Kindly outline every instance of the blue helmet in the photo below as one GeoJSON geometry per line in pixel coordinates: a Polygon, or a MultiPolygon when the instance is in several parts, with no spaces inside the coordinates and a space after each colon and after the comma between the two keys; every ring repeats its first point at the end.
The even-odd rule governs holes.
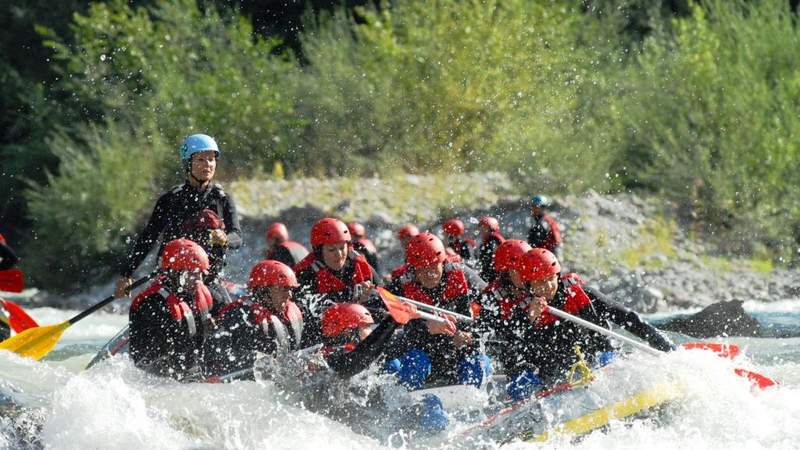
{"type": "Polygon", "coordinates": [[[181,161],[188,162],[193,154],[205,151],[214,151],[217,158],[221,155],[217,144],[214,139],[207,135],[203,134],[194,134],[187,137],[180,149],[181,161]]]}
{"type": "Polygon", "coordinates": [[[548,198],[543,195],[537,195],[533,197],[532,202],[532,206],[537,207],[541,207],[545,208],[550,206],[550,202],[548,198]]]}

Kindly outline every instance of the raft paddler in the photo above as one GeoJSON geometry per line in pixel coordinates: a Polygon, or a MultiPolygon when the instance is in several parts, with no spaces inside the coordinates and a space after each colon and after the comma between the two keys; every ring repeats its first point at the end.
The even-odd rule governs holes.
{"type": "Polygon", "coordinates": [[[280,222],[273,222],[265,231],[266,246],[265,259],[279,261],[292,268],[310,253],[302,244],[295,241],[290,240],[289,233],[286,225],[280,222]]]}
{"type": "Polygon", "coordinates": [[[499,221],[495,217],[485,216],[479,220],[479,231],[481,239],[481,243],[478,250],[478,262],[480,270],[480,276],[487,282],[493,281],[497,275],[497,273],[494,268],[494,258],[496,250],[505,240],[500,231],[499,221]]]}
{"type": "MultiPolygon", "coordinates": [[[[491,363],[488,357],[478,351],[477,341],[470,326],[457,324],[445,316],[447,320],[443,323],[426,320],[414,320],[406,326],[406,334],[411,350],[400,358],[390,361],[389,371],[397,373],[403,383],[412,388],[420,388],[426,383],[466,384],[480,386],[491,373],[491,363]]],[[[444,245],[440,239],[431,233],[423,232],[412,238],[406,249],[407,270],[391,283],[389,290],[396,294],[415,301],[447,309],[466,316],[472,316],[471,307],[486,285],[474,271],[463,264],[448,258],[444,245]]]]}
{"type": "Polygon", "coordinates": [[[215,330],[205,344],[205,367],[207,375],[224,375],[235,371],[253,367],[257,352],[270,355],[280,350],[286,351],[299,348],[303,329],[303,317],[299,308],[292,300],[292,290],[299,287],[295,274],[290,267],[278,261],[264,260],[254,266],[249,274],[248,285],[249,295],[231,304],[224,306],[217,317],[215,330]]]}
{"type": "Polygon", "coordinates": [[[130,355],[136,366],[150,373],[180,380],[200,376],[203,344],[212,328],[211,310],[213,306],[213,299],[210,292],[203,282],[203,278],[210,265],[206,252],[195,242],[182,238],[168,242],[164,247],[160,259],[158,277],[134,299],[131,305],[129,315],[130,339],[130,355]]]}
{"type": "Polygon", "coordinates": [[[239,248],[242,242],[240,225],[233,198],[223,190],[221,186],[212,182],[215,174],[220,151],[216,141],[209,136],[202,134],[195,134],[186,138],[180,149],[180,156],[186,178],[185,182],[164,194],[159,198],[145,227],[133,242],[120,268],[121,275],[116,285],[115,296],[119,298],[127,296],[132,282],[132,276],[150,251],[160,240],[161,244],[158,252],[160,255],[166,243],[177,238],[188,237],[182,228],[186,220],[196,215],[205,209],[209,209],[222,218],[224,229],[220,228],[212,231],[209,237],[213,244],[226,248],[239,248]]]}
{"type": "Polygon", "coordinates": [[[354,303],[363,304],[376,310],[382,309],[382,304],[372,288],[379,283],[377,275],[364,256],[354,251],[351,246],[352,238],[348,227],[341,221],[335,218],[323,218],[314,224],[310,233],[310,240],[313,250],[294,269],[300,286],[297,293],[298,302],[306,322],[304,333],[304,347],[321,343],[320,326],[319,322],[322,311],[328,306],[335,303],[354,303]]]}
{"type": "Polygon", "coordinates": [[[547,312],[546,306],[550,305],[600,326],[607,328],[613,323],[645,341],[653,348],[664,351],[671,351],[676,347],[667,337],[646,322],[635,312],[610,300],[603,294],[584,285],[584,281],[575,273],[562,273],[561,266],[555,255],[548,250],[541,248],[533,248],[524,255],[520,269],[521,280],[526,286],[525,296],[512,311],[511,326],[516,328],[508,335],[516,337],[509,344],[519,356],[517,363],[506,369],[513,375],[508,391],[513,399],[526,398],[539,387],[563,381],[568,370],[578,360],[574,347],[579,346],[589,364],[600,365],[606,364],[613,356],[614,348],[607,337],[584,327],[562,320],[547,312]]]}
{"type": "Polygon", "coordinates": [[[350,303],[340,303],[328,307],[322,315],[321,324],[324,345],[321,351],[328,368],[334,372],[339,382],[317,383],[318,392],[308,392],[316,398],[312,401],[319,411],[339,419],[344,418],[356,431],[374,435],[375,425],[391,423],[391,427],[410,427],[415,430],[420,429],[427,432],[437,432],[443,430],[449,422],[440,399],[434,395],[426,395],[420,400],[412,399],[401,386],[368,384],[371,389],[367,390],[355,383],[351,383],[350,379],[365,371],[376,362],[393,357],[402,347],[402,339],[394,339],[394,331],[411,321],[421,317],[414,305],[404,304],[388,305],[389,313],[377,325],[369,311],[362,305],[350,303]],[[393,390],[395,399],[390,405],[384,400],[386,388],[393,390]],[[344,390],[336,386],[342,382],[347,383],[344,390]]]}

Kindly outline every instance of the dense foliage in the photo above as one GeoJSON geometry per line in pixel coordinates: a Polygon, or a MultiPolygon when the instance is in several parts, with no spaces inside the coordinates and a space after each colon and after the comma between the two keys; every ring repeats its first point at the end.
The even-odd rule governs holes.
{"type": "Polygon", "coordinates": [[[784,0],[676,2],[623,1],[439,0],[309,12],[293,51],[278,39],[254,32],[253,20],[241,11],[194,0],[131,2],[115,0],[82,6],[64,3],[74,14],[68,23],[58,23],[51,12],[39,21],[24,13],[14,24],[37,25],[38,42],[50,51],[46,75],[35,80],[34,69],[9,56],[0,56],[0,94],[5,110],[0,148],[3,221],[34,231],[23,253],[32,267],[61,267],[63,277],[51,271],[41,283],[65,288],[75,278],[65,274],[80,268],[85,275],[105,274],[131,234],[141,225],[157,193],[179,181],[176,150],[185,134],[205,132],[217,138],[224,152],[219,175],[225,179],[261,176],[280,165],[288,176],[342,174],[500,170],[513,174],[522,189],[551,192],[637,188],[658,192],[685,205],[688,216],[714,230],[748,237],[735,240],[737,252],[769,251],[776,256],[786,256],[794,238],[788,231],[798,221],[798,145],[794,138],[800,125],[800,60],[796,56],[800,36],[794,15],[784,0]],[[17,212],[27,212],[28,223],[17,212]]]}

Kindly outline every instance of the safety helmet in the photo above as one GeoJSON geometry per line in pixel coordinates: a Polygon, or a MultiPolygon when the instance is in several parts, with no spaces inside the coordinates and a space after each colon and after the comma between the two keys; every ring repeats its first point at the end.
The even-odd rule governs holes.
{"type": "Polygon", "coordinates": [[[265,234],[266,236],[266,240],[270,241],[276,238],[278,242],[283,242],[288,240],[289,236],[287,228],[283,223],[277,222],[273,222],[267,229],[265,234]]]}
{"type": "Polygon", "coordinates": [[[547,249],[541,248],[533,248],[523,256],[520,273],[521,280],[524,282],[536,281],[546,279],[561,272],[561,267],[555,255],[547,249]]]}
{"type": "Polygon", "coordinates": [[[400,240],[413,237],[419,234],[419,229],[415,225],[411,224],[406,224],[398,230],[398,238],[400,240]]]}
{"type": "Polygon", "coordinates": [[[525,241],[511,239],[513,240],[506,240],[497,247],[494,257],[494,269],[499,272],[505,272],[511,270],[520,270],[522,261],[525,254],[533,248],[525,241]]]}
{"type": "Polygon", "coordinates": [[[169,242],[165,245],[161,254],[160,267],[162,270],[183,271],[204,271],[208,270],[210,265],[207,253],[202,247],[193,241],[185,238],[180,238],[169,242]]]}
{"type": "Polygon", "coordinates": [[[434,234],[427,232],[423,232],[412,238],[407,245],[406,252],[406,262],[413,267],[423,267],[444,262],[446,259],[446,253],[445,248],[441,240],[434,234]]]}
{"type": "Polygon", "coordinates": [[[374,324],[374,321],[369,311],[363,306],[359,304],[345,303],[339,303],[328,308],[323,312],[321,320],[321,326],[322,334],[327,337],[336,337],[350,330],[356,329],[362,326],[374,324]]]}
{"type": "Polygon", "coordinates": [[[550,201],[546,196],[542,195],[537,195],[533,197],[532,202],[532,206],[546,208],[550,206],[550,201]]]}
{"type": "Polygon", "coordinates": [[[449,235],[459,236],[464,234],[465,228],[463,222],[458,219],[455,218],[447,220],[443,225],[442,228],[444,232],[449,235]]]}
{"type": "Polygon", "coordinates": [[[248,288],[252,290],[258,288],[274,286],[295,288],[299,286],[294,272],[290,267],[281,262],[273,260],[262,260],[252,268],[248,281],[248,288]]]}
{"type": "Polygon", "coordinates": [[[357,222],[349,222],[347,225],[348,230],[353,238],[362,238],[366,236],[366,232],[365,227],[361,224],[357,222]]]}
{"type": "Polygon", "coordinates": [[[310,238],[312,247],[316,247],[328,244],[334,244],[340,242],[351,242],[351,235],[347,226],[340,220],[333,218],[323,218],[314,224],[311,230],[311,236],[310,238]]]}
{"type": "Polygon", "coordinates": [[[181,160],[184,162],[190,161],[193,154],[208,151],[214,151],[218,159],[221,153],[215,140],[209,136],[204,134],[194,134],[187,137],[180,149],[181,160]]]}
{"type": "Polygon", "coordinates": [[[480,226],[484,226],[493,232],[499,231],[499,223],[497,219],[493,217],[489,216],[485,216],[480,219],[479,224],[480,226]]]}

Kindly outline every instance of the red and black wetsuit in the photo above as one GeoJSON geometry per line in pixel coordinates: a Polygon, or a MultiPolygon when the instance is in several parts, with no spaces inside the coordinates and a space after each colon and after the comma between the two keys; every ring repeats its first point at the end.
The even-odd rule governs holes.
{"type": "Polygon", "coordinates": [[[228,239],[227,248],[239,248],[242,242],[240,225],[233,198],[224,192],[220,185],[214,184],[203,190],[193,187],[188,182],[162,195],[157,201],[150,219],[130,248],[128,253],[121,266],[121,274],[126,277],[131,277],[161,236],[161,246],[158,253],[168,241],[183,237],[190,238],[182,228],[185,221],[199,213],[204,209],[209,209],[216,213],[223,220],[228,239]]]}
{"type": "MultiPolygon", "coordinates": [[[[325,264],[317,252],[312,252],[294,268],[300,287],[297,291],[298,304],[306,321],[303,342],[304,347],[321,343],[320,317],[325,308],[333,303],[354,302],[360,295],[355,286],[370,280],[376,286],[379,281],[377,275],[363,255],[351,251],[348,255],[344,267],[338,271],[333,270],[325,264]]],[[[379,298],[364,305],[374,314],[382,309],[379,298]]]]}
{"type": "MultiPolygon", "coordinates": [[[[471,307],[487,284],[474,271],[462,263],[446,262],[444,266],[444,272],[438,286],[431,289],[425,288],[415,281],[414,268],[409,268],[403,275],[393,282],[390,288],[394,293],[416,301],[444,308],[471,317],[471,307]]],[[[455,370],[458,361],[468,355],[476,353],[477,345],[467,348],[456,349],[453,343],[453,337],[446,335],[433,335],[428,332],[426,322],[421,319],[409,321],[405,328],[408,348],[416,348],[426,352],[431,359],[432,371],[428,381],[434,382],[438,381],[457,382],[455,370]]],[[[471,328],[459,322],[458,329],[471,332],[471,328]]]]}
{"type": "Polygon", "coordinates": [[[478,332],[486,334],[492,339],[499,342],[495,347],[494,355],[505,368],[514,367],[519,355],[511,343],[516,339],[514,335],[515,330],[519,330],[524,323],[519,322],[520,316],[513,314],[515,309],[523,302],[522,291],[515,287],[506,273],[502,273],[486,286],[479,299],[480,308],[475,327],[478,332]]]}
{"type": "Polygon", "coordinates": [[[557,258],[561,259],[561,253],[562,239],[560,229],[557,223],[553,217],[547,214],[538,217],[534,216],[535,223],[529,230],[527,240],[528,244],[535,248],[545,248],[554,254],[557,258]]]}
{"type": "Polygon", "coordinates": [[[475,245],[474,241],[470,239],[465,239],[457,238],[452,240],[449,246],[453,251],[457,255],[461,257],[463,261],[467,261],[471,259],[472,255],[472,249],[475,245]]]}
{"type": "Polygon", "coordinates": [[[392,339],[394,332],[400,325],[387,315],[366,338],[357,344],[349,342],[342,342],[338,345],[326,344],[322,350],[327,364],[332,369],[342,378],[349,378],[365,370],[375,361],[381,357],[389,359],[399,356],[407,350],[398,339],[392,339]]]}
{"type": "Polygon", "coordinates": [[[201,281],[191,290],[180,291],[171,285],[167,278],[159,277],[133,300],[129,314],[130,339],[129,344],[131,357],[137,367],[158,375],[181,379],[202,362],[202,352],[204,340],[210,331],[212,323],[210,316],[213,300],[207,287],[201,281]]]}
{"type": "MultiPolygon", "coordinates": [[[[576,360],[574,345],[580,346],[589,363],[593,363],[596,353],[614,350],[608,338],[596,332],[568,321],[562,320],[545,311],[535,325],[531,323],[525,310],[529,300],[525,299],[512,308],[511,319],[512,326],[520,326],[510,334],[515,337],[513,348],[521,355],[517,364],[507,369],[510,374],[518,373],[526,369],[536,370],[541,378],[547,383],[559,381],[576,360]]],[[[561,277],[556,294],[550,304],[555,307],[603,327],[609,327],[609,322],[614,323],[649,343],[652,347],[664,351],[672,350],[674,346],[666,337],[655,328],[643,321],[637,313],[610,300],[604,295],[592,289],[583,287],[581,279],[575,274],[569,273],[561,277]]]]}
{"type": "Polygon", "coordinates": [[[284,242],[276,244],[274,248],[266,252],[266,259],[276,260],[285,264],[290,267],[293,267],[303,260],[310,252],[300,243],[293,241],[284,241],[284,242]]]}
{"type": "Polygon", "coordinates": [[[497,247],[505,241],[505,239],[498,231],[494,231],[483,240],[479,248],[479,256],[478,260],[480,269],[480,275],[485,281],[490,282],[496,278],[497,274],[494,269],[494,257],[497,247]]]}
{"type": "Polygon", "coordinates": [[[282,311],[276,311],[249,298],[244,298],[222,308],[217,318],[217,325],[213,333],[205,343],[205,367],[208,374],[222,375],[254,366],[256,352],[272,355],[280,346],[288,350],[299,348],[303,330],[303,316],[295,302],[288,301],[282,311]]]}

